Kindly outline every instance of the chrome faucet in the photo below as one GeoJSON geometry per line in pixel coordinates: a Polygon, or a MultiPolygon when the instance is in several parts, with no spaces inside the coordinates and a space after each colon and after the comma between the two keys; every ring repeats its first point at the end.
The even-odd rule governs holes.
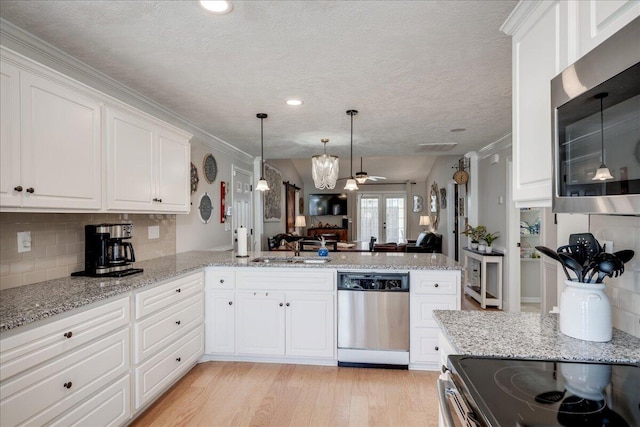
{"type": "Polygon", "coordinates": [[[294,251],[294,256],[300,256],[300,242],[298,241],[293,242],[293,246],[288,242],[286,240],[282,239],[280,243],[280,247],[284,246],[288,248],[293,251],[294,251]]]}

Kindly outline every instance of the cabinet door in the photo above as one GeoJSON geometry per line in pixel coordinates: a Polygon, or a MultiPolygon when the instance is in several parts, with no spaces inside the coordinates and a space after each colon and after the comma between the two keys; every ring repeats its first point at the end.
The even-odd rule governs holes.
{"type": "Polygon", "coordinates": [[[601,43],[634,19],[640,15],[640,2],[632,0],[608,0],[606,1],[583,1],[577,2],[578,12],[578,57],[582,56],[601,43]]]}
{"type": "Polygon", "coordinates": [[[107,209],[141,210],[150,211],[155,209],[153,199],[156,191],[154,177],[154,146],[155,134],[153,123],[137,115],[107,107],[106,111],[107,141],[107,209]]]}
{"type": "Polygon", "coordinates": [[[285,355],[285,297],[284,293],[272,292],[238,292],[236,296],[237,306],[236,310],[237,318],[237,354],[263,355],[285,355]]]}
{"type": "Polygon", "coordinates": [[[84,209],[101,209],[102,182],[101,153],[101,104],[76,88],[64,86],[58,83],[26,72],[21,72],[21,185],[24,189],[22,205],[28,207],[84,209]]]}
{"type": "Polygon", "coordinates": [[[20,205],[22,193],[14,189],[21,184],[20,169],[20,101],[19,97],[20,91],[19,81],[20,73],[17,68],[2,61],[0,67],[0,206],[15,207],[20,205]]]}
{"type": "Polygon", "coordinates": [[[161,128],[158,133],[157,148],[157,163],[158,167],[157,174],[158,179],[157,184],[156,200],[155,209],[159,211],[184,212],[189,212],[190,208],[190,145],[188,141],[173,133],[161,128]]]}
{"type": "Polygon", "coordinates": [[[551,206],[552,190],[551,186],[552,160],[551,152],[552,144],[550,100],[550,80],[562,71],[567,65],[567,49],[568,39],[566,33],[567,2],[555,1],[541,6],[537,13],[530,17],[529,22],[514,34],[512,43],[513,49],[513,146],[514,170],[513,197],[518,206],[551,206]]]}
{"type": "Polygon", "coordinates": [[[286,352],[287,356],[333,357],[336,349],[334,319],[334,298],[332,294],[287,293],[286,298],[286,352]]]}
{"type": "Polygon", "coordinates": [[[233,291],[207,291],[207,308],[213,312],[208,318],[206,326],[206,353],[235,353],[235,297],[233,291]]]}

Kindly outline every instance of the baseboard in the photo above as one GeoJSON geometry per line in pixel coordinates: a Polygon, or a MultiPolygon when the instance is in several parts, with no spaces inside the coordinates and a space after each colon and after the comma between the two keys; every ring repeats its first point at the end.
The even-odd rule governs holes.
{"type": "Polygon", "coordinates": [[[539,297],[521,297],[520,302],[523,303],[541,303],[541,298],[539,297]]]}

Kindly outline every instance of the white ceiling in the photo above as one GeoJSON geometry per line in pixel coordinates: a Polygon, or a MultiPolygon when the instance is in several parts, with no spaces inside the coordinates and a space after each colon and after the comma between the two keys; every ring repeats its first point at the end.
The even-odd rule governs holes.
{"type": "MultiPolygon", "coordinates": [[[[359,169],[359,156],[365,156],[365,170],[374,175],[379,173],[368,167],[367,157],[414,156],[426,157],[413,163],[431,164],[427,157],[440,154],[462,154],[482,147],[511,132],[511,41],[498,31],[517,1],[235,1],[232,13],[219,16],[206,13],[196,1],[1,1],[0,16],[177,113],[208,132],[251,155],[260,155],[260,122],[255,113],[270,114],[264,123],[265,153],[266,159],[305,158],[322,152],[321,138],[330,138],[327,151],[349,160],[350,118],[345,112],[348,108],[360,110],[354,118],[354,171],[359,169]],[[431,152],[419,149],[417,144],[455,142],[459,145],[449,152],[431,152]],[[296,96],[305,102],[301,107],[286,106],[285,99],[296,96]],[[449,132],[455,128],[466,128],[466,132],[449,132]]],[[[348,171],[348,164],[341,163],[341,171],[348,171]]]]}

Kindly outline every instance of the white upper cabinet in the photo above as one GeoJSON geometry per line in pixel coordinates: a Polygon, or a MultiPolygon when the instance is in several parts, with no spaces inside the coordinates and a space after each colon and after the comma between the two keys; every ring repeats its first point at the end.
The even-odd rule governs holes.
{"type": "Polygon", "coordinates": [[[2,162],[1,207],[23,207],[41,209],[101,209],[101,105],[97,99],[71,83],[63,82],[56,76],[42,72],[37,75],[2,62],[2,114],[1,119],[2,137],[1,144],[2,162]]]}
{"type": "Polygon", "coordinates": [[[577,55],[581,57],[640,15],[640,2],[636,0],[609,0],[605,1],[581,1],[577,2],[578,14],[578,22],[577,55]]]}
{"type": "Polygon", "coordinates": [[[0,67],[0,211],[66,212],[139,212],[188,213],[190,209],[190,135],[176,128],[72,79],[2,47],[0,67]]]}
{"type": "Polygon", "coordinates": [[[513,196],[517,207],[551,207],[552,193],[552,115],[550,103],[550,81],[572,63],[613,34],[640,14],[640,2],[632,0],[578,1],[557,0],[553,1],[520,1],[501,29],[505,33],[512,36],[512,89],[513,177],[513,196]]]}
{"type": "Polygon", "coordinates": [[[513,69],[512,84],[513,168],[513,197],[518,206],[551,206],[552,190],[551,124],[550,99],[550,80],[567,66],[567,39],[566,30],[567,4],[556,1],[541,4],[533,10],[529,7],[530,14],[525,22],[519,22],[517,28],[508,21],[503,27],[503,31],[512,36],[512,65],[513,69]]]}
{"type": "Polygon", "coordinates": [[[107,106],[106,111],[107,181],[107,209],[122,211],[189,212],[189,195],[190,151],[189,136],[171,128],[145,115],[123,109],[107,106]]]}
{"type": "Polygon", "coordinates": [[[3,61],[0,65],[0,206],[20,206],[22,193],[16,189],[20,184],[20,94],[19,69],[3,61]]]}

